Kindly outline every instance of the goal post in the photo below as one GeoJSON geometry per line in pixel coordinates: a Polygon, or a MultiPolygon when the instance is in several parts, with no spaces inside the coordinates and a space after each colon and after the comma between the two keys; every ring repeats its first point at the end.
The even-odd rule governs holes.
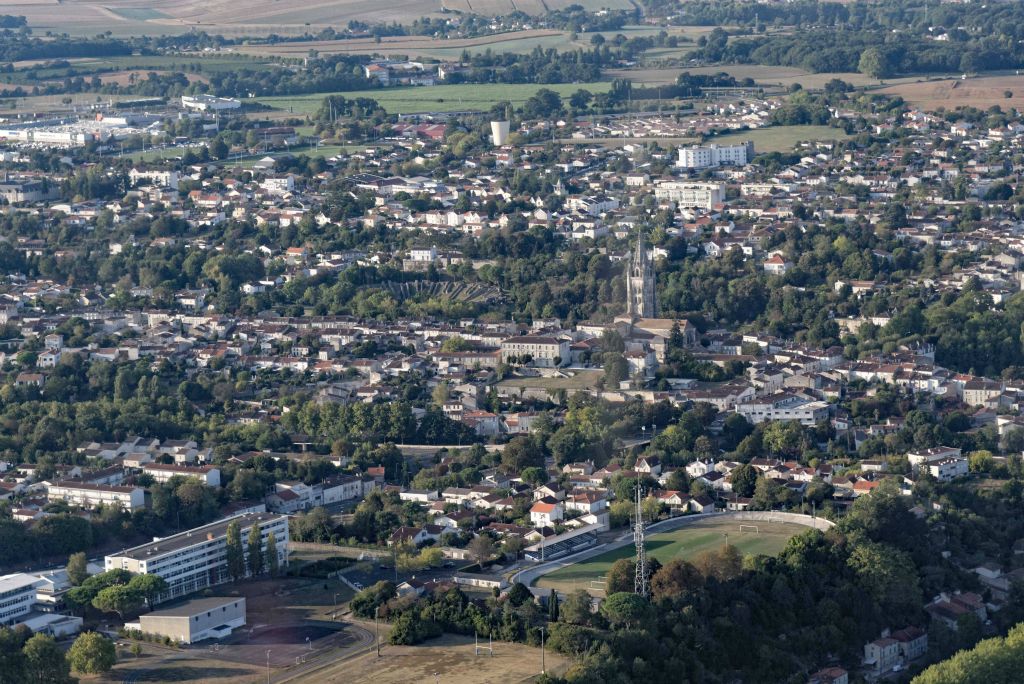
{"type": "Polygon", "coordinates": [[[752,532],[755,534],[759,534],[759,529],[757,525],[746,524],[742,524],[739,526],[739,530],[741,533],[746,532],[752,532]]]}

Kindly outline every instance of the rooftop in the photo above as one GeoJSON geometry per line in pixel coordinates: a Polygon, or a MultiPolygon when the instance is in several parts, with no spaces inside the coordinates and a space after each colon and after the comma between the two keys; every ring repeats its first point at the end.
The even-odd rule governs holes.
{"type": "Polygon", "coordinates": [[[283,515],[270,513],[249,513],[224,519],[145,544],[134,547],[108,556],[114,558],[125,557],[137,560],[145,560],[181,550],[200,543],[211,537],[215,539],[226,536],[226,530],[231,522],[237,521],[243,531],[258,522],[263,523],[274,520],[288,517],[283,515]]]}
{"type": "Polygon", "coordinates": [[[191,600],[179,605],[151,612],[141,616],[145,618],[189,617],[216,609],[233,603],[242,602],[244,607],[245,597],[208,597],[191,600]]]}

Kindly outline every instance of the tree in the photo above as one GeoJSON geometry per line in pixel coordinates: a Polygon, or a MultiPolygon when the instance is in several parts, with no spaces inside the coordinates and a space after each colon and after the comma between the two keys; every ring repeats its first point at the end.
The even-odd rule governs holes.
{"type": "Polygon", "coordinates": [[[651,596],[657,600],[680,597],[699,588],[703,585],[703,579],[700,573],[694,565],[682,559],[673,559],[655,573],[651,579],[651,596]]]}
{"type": "Polygon", "coordinates": [[[547,483],[550,479],[550,478],[547,472],[543,467],[532,466],[521,470],[520,475],[523,481],[533,485],[536,487],[547,483]]]}
{"type": "Polygon", "coordinates": [[[980,473],[987,473],[991,472],[994,461],[993,455],[990,451],[984,450],[970,452],[968,456],[969,468],[971,472],[980,473]]]}
{"type": "Polygon", "coordinates": [[[151,607],[158,596],[168,590],[168,584],[163,578],[157,575],[147,573],[133,576],[127,585],[129,590],[137,592],[145,601],[147,606],[151,607]]]}
{"type": "Polygon", "coordinates": [[[251,577],[256,577],[264,573],[264,558],[262,546],[260,529],[258,523],[254,523],[251,529],[248,537],[247,544],[249,570],[251,577]]]}
{"type": "Polygon", "coordinates": [[[123,620],[126,614],[137,611],[142,606],[143,598],[139,592],[124,585],[116,585],[101,589],[92,600],[92,606],[103,612],[116,612],[123,620]]]}
{"type": "Polygon", "coordinates": [[[629,366],[623,355],[619,353],[606,353],[604,356],[604,362],[603,366],[604,374],[604,384],[606,388],[611,390],[618,389],[619,383],[628,378],[629,366]]]}
{"type": "Polygon", "coordinates": [[[892,71],[891,59],[888,54],[876,47],[869,47],[862,52],[858,64],[858,71],[873,78],[879,79],[888,77],[892,71]]]}
{"type": "Polygon", "coordinates": [[[237,521],[231,521],[226,530],[226,556],[228,573],[232,580],[237,581],[245,577],[245,565],[244,554],[240,534],[240,527],[237,521]]]}
{"type": "MultiPolygon", "coordinates": [[[[70,668],[63,652],[52,637],[39,633],[32,636],[25,644],[22,650],[24,657],[26,678],[28,682],[40,684],[60,684],[73,681],[70,676],[70,668]]],[[[4,680],[9,673],[5,672],[0,675],[0,680],[4,680]]]]}
{"type": "Polygon", "coordinates": [[[79,586],[88,578],[87,559],[85,552],[77,552],[70,556],[67,563],[66,570],[70,583],[74,586],[79,586]]]}
{"type": "Polygon", "coordinates": [[[578,589],[567,595],[560,608],[560,616],[562,621],[579,625],[590,625],[593,619],[594,615],[591,609],[592,605],[592,599],[585,589],[578,589]]]}
{"type": "Polygon", "coordinates": [[[883,543],[863,542],[855,546],[846,563],[855,573],[859,583],[866,592],[877,600],[882,609],[891,614],[894,620],[902,613],[903,618],[909,617],[921,604],[921,592],[918,573],[915,565],[909,554],[883,543]]]}
{"type": "Polygon", "coordinates": [[[623,558],[617,560],[613,563],[606,576],[606,582],[605,591],[608,596],[615,593],[622,592],[630,592],[634,590],[635,584],[636,563],[634,558],[623,558]]]}
{"type": "Polygon", "coordinates": [[[959,651],[949,659],[932,665],[912,680],[912,684],[961,684],[965,682],[988,682],[992,684],[1008,684],[1019,681],[1020,663],[1024,661],[1024,623],[1011,629],[1005,638],[997,637],[981,641],[971,650],[959,651]]]}
{"type": "Polygon", "coordinates": [[[375,610],[397,596],[395,585],[386,581],[380,581],[372,586],[368,587],[357,593],[350,603],[350,608],[355,615],[364,618],[373,618],[375,610]]]}
{"type": "Polygon", "coordinates": [[[734,493],[742,497],[751,497],[754,493],[757,484],[758,476],[758,470],[749,464],[742,464],[733,470],[730,476],[730,481],[734,493]]]}
{"type": "Polygon", "coordinates": [[[518,607],[533,601],[533,595],[529,588],[519,582],[515,582],[507,593],[508,600],[513,606],[518,607]]]}
{"type": "Polygon", "coordinates": [[[544,464],[544,454],[534,438],[530,436],[518,436],[511,439],[502,451],[501,462],[506,469],[512,472],[521,472],[527,468],[536,467],[542,468],[544,464]]]}
{"type": "Polygon", "coordinates": [[[557,622],[559,618],[559,603],[556,591],[552,587],[548,599],[548,618],[550,622],[557,622]]]}
{"type": "Polygon", "coordinates": [[[609,595],[602,603],[600,608],[601,612],[608,620],[612,626],[624,627],[628,629],[641,624],[652,617],[653,612],[649,603],[641,596],[628,592],[620,592],[609,595]]]}
{"type": "Polygon", "coordinates": [[[276,578],[279,573],[279,561],[276,546],[276,539],[274,533],[270,532],[267,537],[265,548],[266,556],[266,563],[269,574],[272,578],[276,578]]]}
{"type": "Polygon", "coordinates": [[[100,634],[91,631],[82,633],[75,641],[68,652],[67,660],[75,671],[84,674],[98,674],[109,672],[116,663],[116,650],[113,642],[109,639],[100,634]]]}
{"type": "Polygon", "coordinates": [[[469,544],[467,549],[475,562],[481,565],[494,556],[495,552],[495,545],[493,539],[486,534],[478,534],[469,544]]]}
{"type": "Polygon", "coordinates": [[[450,396],[450,387],[448,381],[442,381],[435,386],[432,392],[432,400],[435,405],[443,408],[444,405],[448,400],[450,396]]]}

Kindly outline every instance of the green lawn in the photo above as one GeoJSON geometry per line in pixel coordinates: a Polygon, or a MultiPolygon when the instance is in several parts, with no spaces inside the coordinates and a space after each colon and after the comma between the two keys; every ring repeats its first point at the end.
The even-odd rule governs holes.
{"type": "Polygon", "coordinates": [[[512,378],[504,380],[498,383],[499,387],[525,388],[541,388],[553,391],[563,389],[568,391],[592,388],[596,386],[598,382],[603,376],[603,370],[584,370],[582,371],[571,371],[574,375],[566,378],[554,377],[534,377],[512,378]]]}
{"type": "MultiPolygon", "coordinates": [[[[740,521],[733,518],[703,520],[671,532],[653,534],[648,537],[647,544],[648,553],[663,564],[675,558],[691,560],[705,551],[719,548],[725,541],[725,537],[745,555],[775,555],[783,549],[789,539],[810,528],[790,523],[774,523],[740,521]],[[748,531],[740,532],[740,525],[757,525],[758,532],[748,531]]],[[[623,547],[565,567],[542,577],[535,583],[539,586],[566,592],[576,589],[600,589],[601,585],[590,586],[593,580],[603,579],[614,562],[622,558],[633,557],[634,550],[631,544],[623,547]]]]}
{"type": "Polygon", "coordinates": [[[723,145],[750,140],[754,142],[755,152],[790,152],[798,142],[809,141],[845,140],[851,137],[841,129],[826,126],[804,125],[796,126],[777,126],[733,133],[711,137],[708,141],[723,145]]]}
{"type": "MultiPolygon", "coordinates": [[[[565,98],[582,88],[594,93],[606,92],[610,87],[610,81],[585,84],[558,84],[546,85],[524,84],[470,84],[402,87],[338,93],[347,98],[365,97],[374,99],[390,113],[440,112],[470,110],[487,110],[496,103],[507,100],[519,106],[542,88],[553,90],[565,98]]],[[[256,101],[284,111],[298,115],[312,114],[318,109],[328,92],[309,95],[273,97],[259,97],[256,101]]]]}

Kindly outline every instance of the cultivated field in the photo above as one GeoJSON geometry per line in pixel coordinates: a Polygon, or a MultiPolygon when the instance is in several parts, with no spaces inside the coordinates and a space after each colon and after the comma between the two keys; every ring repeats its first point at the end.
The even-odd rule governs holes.
{"type": "MultiPolygon", "coordinates": [[[[523,84],[506,85],[502,84],[470,84],[403,87],[339,93],[347,98],[365,97],[374,99],[390,113],[444,112],[469,110],[484,111],[501,101],[509,101],[515,105],[520,105],[542,88],[553,90],[565,98],[581,88],[586,89],[593,93],[607,92],[611,84],[607,82],[584,84],[563,84],[545,85],[523,84]]],[[[313,113],[318,110],[327,92],[312,95],[257,98],[257,101],[287,113],[301,116],[313,113]]]]}
{"type": "Polygon", "coordinates": [[[33,30],[41,34],[47,30],[81,36],[92,36],[109,30],[117,36],[176,34],[195,29],[228,35],[299,35],[329,26],[345,26],[351,19],[372,23],[410,22],[414,19],[427,16],[442,16],[445,10],[471,11],[480,14],[506,14],[516,9],[536,15],[576,3],[595,10],[603,8],[630,9],[634,5],[628,0],[314,0],[305,3],[292,0],[247,0],[241,4],[232,0],[94,0],[6,0],[0,4],[0,12],[26,16],[33,30]]]}
{"type": "Polygon", "coordinates": [[[824,126],[801,125],[799,126],[780,126],[737,132],[708,138],[709,141],[724,145],[750,140],[754,142],[755,152],[789,152],[800,142],[815,141],[844,140],[850,137],[841,129],[824,126]]]}
{"type": "MultiPolygon", "coordinates": [[[[411,58],[446,60],[458,59],[464,51],[479,53],[488,49],[509,53],[527,53],[538,47],[562,50],[592,49],[591,40],[595,33],[580,33],[574,41],[569,32],[551,29],[534,29],[502,33],[472,38],[442,39],[420,36],[400,36],[382,37],[379,43],[371,38],[313,41],[282,42],[271,45],[244,45],[230,49],[250,55],[301,58],[307,56],[311,49],[323,55],[337,54],[403,56],[411,58]]],[[[628,38],[653,35],[662,29],[645,26],[625,26],[621,30],[601,33],[609,40],[620,33],[628,38]]],[[[703,27],[676,27],[668,30],[673,35],[684,36],[694,40],[712,29],[703,27]]]]}
{"type": "MultiPolygon", "coordinates": [[[[471,637],[445,636],[418,646],[384,646],[380,660],[372,653],[322,669],[292,680],[288,684],[353,684],[365,682],[376,684],[434,684],[437,680],[449,684],[501,684],[530,681],[540,672],[541,656],[539,649],[519,644],[495,642],[493,657],[474,655],[474,643],[471,637]]],[[[549,650],[545,655],[547,671],[557,674],[564,672],[569,664],[565,658],[549,650]]]]}
{"type": "Polygon", "coordinates": [[[943,107],[948,110],[964,106],[986,109],[997,104],[1005,110],[1012,108],[1024,109],[1024,75],[1007,74],[1003,75],[976,77],[965,79],[951,78],[928,81],[906,81],[881,88],[875,92],[902,96],[907,102],[928,110],[933,110],[943,107]],[[1008,90],[1012,97],[1005,97],[1008,90]]]}
{"type": "MultiPolygon", "coordinates": [[[[663,564],[675,558],[691,560],[706,551],[718,549],[724,544],[728,534],[728,543],[734,545],[745,555],[774,555],[781,551],[790,538],[809,529],[803,526],[791,523],[774,523],[740,521],[734,518],[702,520],[670,532],[650,534],[647,544],[648,553],[663,564]],[[751,531],[748,525],[756,525],[758,533],[751,531]],[[739,530],[742,523],[744,531],[739,530]]],[[[562,593],[578,589],[599,590],[601,585],[591,585],[592,580],[603,580],[611,566],[617,560],[634,556],[634,550],[631,544],[559,569],[538,579],[537,585],[546,588],[554,588],[562,593]]]]}

